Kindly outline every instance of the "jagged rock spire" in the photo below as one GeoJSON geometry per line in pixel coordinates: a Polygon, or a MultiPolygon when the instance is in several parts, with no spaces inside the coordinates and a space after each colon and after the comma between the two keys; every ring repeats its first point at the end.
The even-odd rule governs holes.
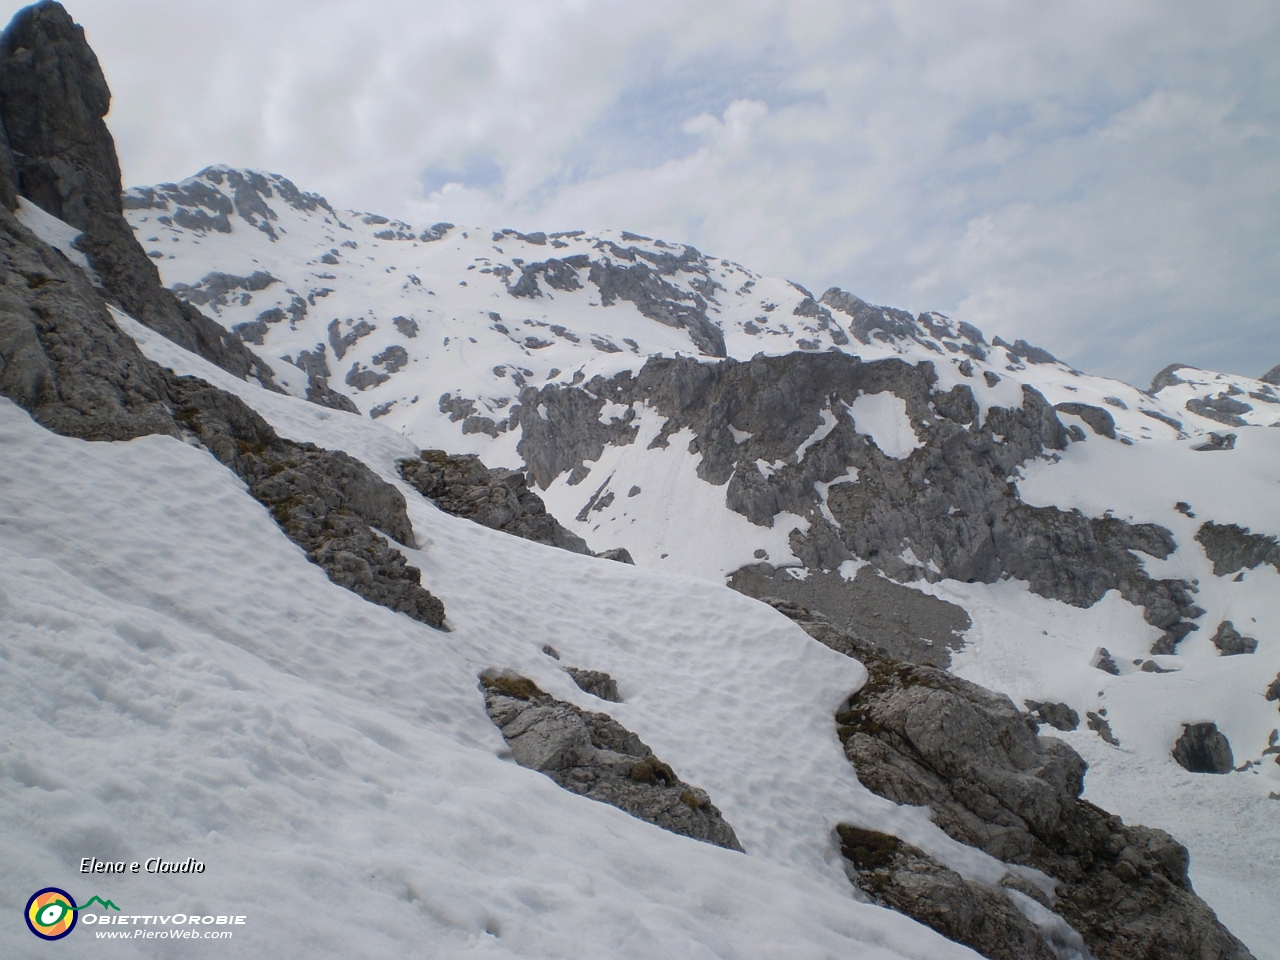
{"type": "Polygon", "coordinates": [[[111,94],[96,56],[87,43],[83,30],[58,2],[48,0],[20,10],[0,38],[0,111],[14,163],[18,192],[53,215],[86,232],[101,231],[106,224],[94,222],[121,216],[121,176],[113,139],[103,119],[110,108],[111,94]]]}
{"type": "Polygon", "coordinates": [[[109,299],[149,327],[240,377],[255,375],[266,385],[273,386],[270,368],[246,349],[242,342],[163,287],[158,270],[137,241],[122,213],[122,182],[114,141],[104,121],[112,98],[102,70],[80,27],[56,0],[48,0],[20,10],[0,37],[0,119],[4,146],[0,158],[9,182],[0,187],[0,198],[13,210],[19,195],[83,232],[78,244],[95,270],[109,299]]]}

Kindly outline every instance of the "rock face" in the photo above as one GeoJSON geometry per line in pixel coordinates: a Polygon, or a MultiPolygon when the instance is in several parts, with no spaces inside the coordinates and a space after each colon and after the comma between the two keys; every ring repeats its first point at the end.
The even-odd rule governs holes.
{"type": "Polygon", "coordinates": [[[571,704],[551,697],[526,678],[503,675],[485,675],[481,684],[489,716],[502,732],[517,763],[543,773],[567,790],[614,806],[642,820],[678,834],[741,852],[742,848],[733,831],[704,791],[685,783],[636,736],[606,714],[584,711],[571,704]]]}
{"type": "Polygon", "coordinates": [[[106,305],[83,272],[57,251],[39,241],[6,209],[0,209],[0,356],[0,393],[27,409],[36,421],[56,433],[91,440],[125,440],[154,433],[178,434],[167,406],[167,388],[162,372],[141,355],[133,341],[117,327],[106,305]]]}
{"type": "MultiPolygon", "coordinates": [[[[534,298],[543,296],[540,282],[555,290],[569,291],[583,288],[578,271],[588,270],[587,281],[596,286],[601,305],[607,307],[619,301],[629,301],[646,317],[668,326],[685,329],[694,345],[705,355],[722,358],[726,354],[723,332],[707,315],[708,301],[721,286],[714,280],[708,262],[694,247],[682,246],[679,252],[656,252],[635,246],[623,246],[603,239],[594,246],[601,256],[593,258],[582,254],[519,265],[522,274],[513,284],[507,277],[512,270],[501,267],[510,297],[534,298]],[[670,281],[681,274],[690,275],[688,291],[670,281]]],[[[508,234],[536,245],[546,244],[545,234],[527,235],[509,231],[494,234],[495,244],[508,234]]],[[[604,352],[616,352],[621,349],[606,340],[592,341],[604,352]]],[[[623,240],[645,238],[624,235],[623,240]]]]}
{"type": "MultiPolygon", "coordinates": [[[[811,572],[832,571],[855,556],[896,580],[951,578],[988,583],[1008,576],[1028,581],[1034,593],[1088,607],[1113,588],[1144,609],[1147,621],[1165,631],[1154,652],[1171,653],[1201,614],[1185,581],[1151,579],[1132,551],[1166,558],[1176,547],[1168,529],[1024,504],[1011,479],[1021,463],[1063,449],[1068,436],[1053,409],[1035,390],[1024,387],[1021,406],[980,411],[971,390],[964,384],[940,393],[932,363],[912,365],[895,359],[866,362],[847,354],[794,354],[709,364],[683,358],[650,358],[636,376],[626,373],[576,386],[526,387],[512,416],[523,432],[517,449],[542,489],[566,471],[574,483],[589,472],[584,461],[598,459],[605,446],[635,442],[637,406],[653,409],[665,420],[652,446],[666,446],[677,431],[691,430],[690,452],[701,455],[697,474],[706,482],[724,486],[727,507],[766,527],[784,510],[807,518],[810,529],[792,533],[791,548],[811,572]],[[891,396],[915,440],[915,449],[883,451],[851,412],[860,396],[880,394],[891,396]],[[600,418],[606,402],[628,408],[605,423],[600,418]]],[[[877,324],[889,315],[876,307],[877,324]]]]}
{"type": "Polygon", "coordinates": [[[619,547],[593,554],[584,540],[569,531],[547,511],[543,500],[528,487],[524,472],[500,468],[487,468],[477,456],[468,454],[452,455],[440,450],[425,450],[418,458],[398,462],[402,477],[443,511],[509,534],[581,554],[631,564],[635,563],[626,549],[619,547]]]}
{"type": "Polygon", "coordinates": [[[1092,664],[1095,668],[1114,676],[1120,676],[1120,669],[1114,658],[1106,647],[1097,649],[1092,664]]]}
{"type": "Polygon", "coordinates": [[[851,697],[836,717],[839,736],[862,784],[896,803],[930,806],[935,823],[956,840],[977,847],[1006,862],[1038,868],[1060,883],[1052,909],[1077,931],[1099,960],[1157,957],[1167,960],[1251,957],[1246,948],[1220,924],[1210,908],[1195,895],[1187,876],[1188,852],[1162,831],[1127,825],[1080,797],[1086,764],[1067,744],[1051,738],[1040,738],[1012,702],[936,668],[897,662],[871,643],[841,632],[822,616],[781,601],[772,603],[819,641],[864,663],[870,675],[865,686],[851,697]]]}
{"type": "Polygon", "coordinates": [[[948,350],[961,352],[973,359],[981,360],[986,358],[989,348],[981,332],[970,324],[959,322],[954,324],[940,314],[925,313],[914,319],[904,311],[889,307],[873,305],[837,287],[831,287],[823,294],[819,302],[844,316],[851,334],[860,344],[869,345],[874,340],[890,342],[896,337],[918,339],[922,334],[940,338],[948,344],[948,350]]]}
{"type": "Polygon", "coordinates": [[[1087,727],[1097,733],[1103,741],[1113,746],[1119,746],[1119,740],[1114,736],[1109,722],[1104,715],[1105,709],[1101,713],[1092,711],[1086,712],[1086,723],[1087,727]]]}
{"type": "Polygon", "coordinates": [[[1172,753],[1175,760],[1190,773],[1230,774],[1234,767],[1233,754],[1228,740],[1217,728],[1215,723],[1184,724],[1184,732],[1176,742],[1172,753]]]}
{"type": "Polygon", "coordinates": [[[726,354],[723,333],[707,315],[707,302],[704,296],[713,296],[717,285],[704,266],[704,260],[696,249],[685,246],[680,254],[655,255],[636,247],[623,248],[611,243],[606,246],[611,256],[591,264],[589,278],[599,289],[601,305],[608,305],[618,300],[631,301],[644,316],[670,326],[685,328],[693,342],[704,355],[722,358],[726,354]],[[686,293],[663,278],[677,273],[697,270],[701,265],[702,293],[686,293]]]}
{"type": "Polygon", "coordinates": [[[1252,411],[1252,406],[1225,394],[1214,397],[1202,398],[1192,398],[1185,403],[1188,411],[1222,423],[1229,426],[1243,426],[1247,423],[1241,415],[1252,411]]]}
{"type": "Polygon", "coordinates": [[[59,3],[45,1],[19,11],[0,39],[0,115],[7,143],[3,165],[12,171],[12,184],[0,191],[11,210],[18,194],[83,232],[79,244],[100,279],[107,297],[141,322],[240,377],[253,376],[273,388],[271,369],[235,338],[190,305],[183,304],[162,286],[157,268],[138,243],[123,216],[121,178],[112,138],[103,120],[110,106],[110,93],[100,67],[82,32],[59,3]]]}
{"type": "Polygon", "coordinates": [[[1178,385],[1187,382],[1176,375],[1176,371],[1188,366],[1180,363],[1174,363],[1168,365],[1155,375],[1148,390],[1149,394],[1155,394],[1166,387],[1178,385]]]}
{"type": "Polygon", "coordinates": [[[373,528],[384,531],[405,546],[413,546],[414,538],[402,495],[363,464],[345,454],[283,439],[256,413],[236,397],[193,377],[178,377],[166,371],[156,371],[173,414],[167,431],[196,441],[248,483],[249,492],[269,510],[284,532],[336,583],[367,599],[440,629],[444,622],[443,604],[420,585],[421,574],[373,528]]]}
{"type": "MultiPolygon", "coordinates": [[[[1235,442],[1237,438],[1235,433],[1220,434],[1212,431],[1205,441],[1193,447],[1194,452],[1209,452],[1222,451],[1234,449],[1235,442]]],[[[1188,402],[1188,407],[1191,408],[1191,402],[1188,402]]]]}
{"type": "Polygon", "coordinates": [[[922,851],[889,835],[842,824],[836,826],[842,854],[848,864],[851,881],[875,903],[906,914],[952,940],[965,945],[991,960],[1055,960],[1056,955],[1034,924],[1016,908],[1008,896],[962,877],[922,851]]]}
{"type": "Polygon", "coordinates": [[[605,550],[594,554],[598,558],[611,560],[631,565],[635,565],[634,560],[627,549],[618,547],[605,550]]]}
{"type": "Polygon", "coordinates": [[[417,460],[401,460],[398,467],[404,479],[443,511],[516,536],[586,555],[591,553],[584,541],[564,528],[546,509],[540,497],[529,489],[523,472],[498,468],[487,468],[476,455],[451,455],[439,450],[425,450],[417,460]]]}

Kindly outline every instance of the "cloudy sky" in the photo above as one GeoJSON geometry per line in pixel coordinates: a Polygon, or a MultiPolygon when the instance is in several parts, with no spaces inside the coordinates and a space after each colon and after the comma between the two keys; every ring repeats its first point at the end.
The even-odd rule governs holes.
{"type": "MultiPolygon", "coordinates": [[[[959,316],[994,334],[1029,339],[1079,367],[1145,385],[1160,367],[1174,361],[1257,376],[1280,361],[1280,5],[1273,0],[1108,0],[1104,2],[852,0],[581,0],[447,3],[428,0],[65,0],[99,55],[115,96],[109,118],[128,185],[180,179],[215,161],[279,172],[336,204],[427,223],[439,220],[528,230],[615,227],[684,242],[820,291],[836,284],[874,302],[959,316]]],[[[0,0],[5,16],[22,5],[0,0]]]]}

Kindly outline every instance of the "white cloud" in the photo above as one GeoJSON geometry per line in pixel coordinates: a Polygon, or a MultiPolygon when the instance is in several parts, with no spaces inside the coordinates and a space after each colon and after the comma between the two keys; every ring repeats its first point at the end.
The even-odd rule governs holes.
{"type": "Polygon", "coordinates": [[[1268,0],[1208,5],[1191,0],[1082,2],[743,2],[439,2],[72,0],[116,92],[111,123],[129,183],[181,178],[214,161],[271,169],[342,204],[410,218],[547,229],[615,226],[681,241],[818,289],[837,284],[880,303],[953,313],[989,330],[1038,342],[1078,366],[1141,382],[1171,359],[1255,374],[1280,360],[1280,70],[1280,8],[1268,0]]]}

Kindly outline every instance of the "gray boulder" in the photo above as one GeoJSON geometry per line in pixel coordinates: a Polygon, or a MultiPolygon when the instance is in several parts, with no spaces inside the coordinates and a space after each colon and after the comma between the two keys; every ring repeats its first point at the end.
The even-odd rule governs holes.
{"type": "Polygon", "coordinates": [[[1235,628],[1231,621],[1222,621],[1211,640],[1223,656],[1251,654],[1256,651],[1258,642],[1255,638],[1242,636],[1235,628]]]}
{"type": "Polygon", "coordinates": [[[607,673],[602,671],[585,670],[567,667],[566,670],[579,688],[592,695],[604,700],[614,702],[621,702],[617,684],[615,680],[607,673]]]}
{"type": "Polygon", "coordinates": [[[589,712],[544,693],[528,678],[502,674],[487,674],[480,679],[487,711],[510,745],[515,762],[543,773],[569,791],[618,807],[633,816],[675,833],[737,851],[743,850],[731,828],[705,792],[680,780],[670,766],[658,759],[638,737],[606,714],[589,712]]]}
{"type": "Polygon", "coordinates": [[[611,560],[622,563],[634,565],[634,560],[627,549],[618,547],[620,548],[613,548],[594,554],[598,558],[611,560]]]}
{"type": "Polygon", "coordinates": [[[1184,724],[1184,732],[1175,743],[1172,753],[1173,757],[1183,768],[1194,773],[1226,774],[1234,770],[1234,760],[1229,741],[1217,728],[1215,723],[1184,724]]]}
{"type": "MultiPolygon", "coordinates": [[[[1233,450],[1237,436],[1233,433],[1222,434],[1210,431],[1205,441],[1193,447],[1192,450],[1199,452],[1209,452],[1233,450]]],[[[1189,402],[1188,409],[1192,408],[1189,402]]]]}
{"type": "Polygon", "coordinates": [[[1119,666],[1107,648],[1103,647],[1097,650],[1094,656],[1092,664],[1095,668],[1114,676],[1120,676],[1119,666]]]}
{"type": "Polygon", "coordinates": [[[1078,728],[1080,721],[1079,713],[1064,703],[1043,702],[1026,699],[1025,704],[1033,720],[1039,724],[1047,724],[1061,731],[1072,731],[1078,728]]]}
{"type": "Polygon", "coordinates": [[[1086,422],[1095,434],[1111,439],[1116,439],[1114,419],[1108,411],[1096,406],[1079,403],[1059,403],[1053,408],[1057,411],[1078,416],[1086,422]]]}

